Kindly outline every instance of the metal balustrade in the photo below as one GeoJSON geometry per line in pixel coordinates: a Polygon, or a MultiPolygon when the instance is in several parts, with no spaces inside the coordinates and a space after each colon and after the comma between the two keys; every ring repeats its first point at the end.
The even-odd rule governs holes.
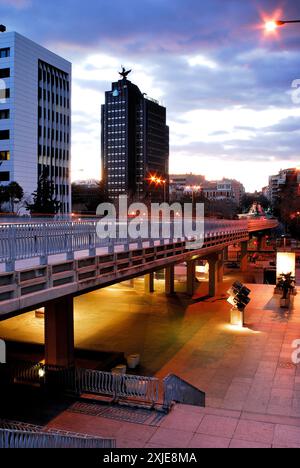
{"type": "Polygon", "coordinates": [[[12,375],[15,383],[37,384],[43,382],[39,372],[42,368],[41,365],[35,363],[31,363],[18,361],[18,363],[6,365],[14,371],[9,374],[12,375]]]}
{"type": "Polygon", "coordinates": [[[0,429],[0,448],[18,448],[22,449],[33,448],[65,448],[88,449],[116,448],[116,444],[115,440],[109,439],[92,438],[87,436],[73,435],[74,436],[53,433],[41,432],[32,432],[8,429],[0,429]]]}
{"type": "MultiPolygon", "coordinates": [[[[95,370],[76,368],[75,371],[75,379],[69,381],[69,386],[68,391],[72,390],[78,394],[82,394],[86,393],[95,394],[111,397],[113,401],[118,401],[124,399],[128,399],[153,406],[157,403],[159,394],[159,380],[155,378],[131,375],[114,374],[107,372],[103,372],[95,370]]],[[[70,370],[71,377],[74,371],[70,370]]]]}
{"type": "Polygon", "coordinates": [[[106,285],[127,280],[134,276],[142,276],[156,269],[161,269],[173,264],[203,258],[211,253],[218,252],[232,244],[249,240],[249,231],[254,231],[274,228],[279,223],[275,220],[249,221],[222,221],[209,219],[205,221],[205,236],[203,244],[193,243],[196,239],[162,239],[158,242],[152,241],[128,243],[117,239],[114,244],[110,241],[105,240],[107,249],[96,250],[99,242],[104,248],[103,239],[98,239],[95,234],[96,222],[74,223],[53,223],[4,226],[0,224],[0,264],[5,262],[5,271],[0,272],[0,314],[4,315],[30,308],[67,295],[81,295],[86,290],[97,289],[106,285]],[[30,262],[32,266],[20,265],[16,268],[15,261],[26,257],[31,259],[37,256],[40,260],[39,265],[30,262]],[[65,253],[66,257],[48,263],[48,254],[65,253]],[[84,249],[83,254],[75,260],[74,253],[79,249],[84,249]],[[15,230],[14,236],[8,236],[6,228],[15,230]],[[13,237],[18,238],[13,247],[11,242],[13,237]],[[123,242],[123,247],[119,249],[115,248],[123,242]]]}
{"type": "MultiPolygon", "coordinates": [[[[97,221],[85,221],[83,222],[56,222],[34,223],[6,224],[0,224],[0,263],[12,263],[16,261],[39,257],[45,259],[49,256],[65,253],[66,254],[71,254],[77,251],[87,250],[92,251],[98,248],[107,247],[113,248],[120,245],[127,247],[129,243],[139,242],[132,239],[102,239],[97,236],[97,221]]],[[[250,221],[244,220],[236,221],[205,219],[205,238],[223,235],[251,229],[251,222],[254,230],[265,229],[269,226],[276,227],[278,221],[274,220],[250,221]]],[[[161,238],[155,239],[146,238],[139,240],[144,242],[157,240],[173,241],[176,230],[176,220],[171,225],[171,231],[169,240],[161,238]]]]}
{"type": "Polygon", "coordinates": [[[76,395],[89,394],[100,395],[110,397],[112,401],[117,402],[121,400],[132,400],[135,404],[140,403],[152,407],[158,402],[160,382],[157,378],[132,375],[114,374],[113,373],[81,368],[69,368],[69,369],[43,365],[24,361],[10,364],[8,368],[8,374],[10,377],[10,381],[16,384],[45,385],[51,388],[76,395]],[[44,370],[42,378],[38,370],[44,370]]]}

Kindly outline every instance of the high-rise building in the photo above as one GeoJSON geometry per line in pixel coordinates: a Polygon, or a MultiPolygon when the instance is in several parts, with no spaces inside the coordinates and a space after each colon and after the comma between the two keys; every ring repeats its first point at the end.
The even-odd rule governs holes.
{"type": "Polygon", "coordinates": [[[25,193],[28,197],[37,189],[38,179],[42,174],[46,174],[53,184],[56,199],[61,202],[61,213],[69,213],[71,208],[70,168],[71,124],[71,64],[67,61],[19,34],[15,32],[5,32],[0,35],[0,184],[7,184],[13,181],[18,182],[23,188],[25,193]]]}
{"type": "Polygon", "coordinates": [[[275,205],[281,192],[281,188],[285,186],[292,179],[296,179],[298,184],[300,185],[300,171],[295,168],[290,168],[288,169],[280,170],[278,174],[269,177],[269,183],[268,196],[270,201],[273,206],[275,205]]]}
{"type": "Polygon", "coordinates": [[[128,195],[134,200],[141,200],[162,201],[167,197],[169,181],[169,129],[166,123],[166,108],[162,106],[156,101],[143,94],[138,87],[127,79],[128,72],[123,71],[123,78],[117,82],[112,83],[112,90],[105,92],[105,103],[102,107],[102,174],[105,190],[109,199],[115,200],[121,195],[128,195]],[[151,177],[164,182],[159,184],[151,184],[151,177]]]}

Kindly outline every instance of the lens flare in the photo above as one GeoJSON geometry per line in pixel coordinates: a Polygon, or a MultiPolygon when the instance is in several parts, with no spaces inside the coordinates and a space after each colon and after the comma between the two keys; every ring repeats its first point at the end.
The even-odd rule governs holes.
{"type": "Polygon", "coordinates": [[[275,20],[270,20],[265,23],[265,30],[269,33],[275,32],[277,30],[278,26],[275,20]]]}

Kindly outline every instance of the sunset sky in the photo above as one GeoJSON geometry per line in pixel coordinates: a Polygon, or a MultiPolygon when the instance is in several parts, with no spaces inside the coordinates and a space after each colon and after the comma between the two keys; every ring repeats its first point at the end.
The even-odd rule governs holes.
{"type": "Polygon", "coordinates": [[[300,24],[282,27],[274,33],[266,34],[262,26],[266,19],[300,19],[300,2],[293,0],[280,1],[202,0],[62,0],[0,0],[0,22],[50,49],[73,63],[73,133],[72,137],[73,179],[100,178],[100,107],[104,100],[104,91],[110,89],[110,83],[118,79],[118,72],[122,64],[133,69],[131,80],[150,96],[160,100],[167,107],[170,130],[170,172],[192,172],[205,175],[209,179],[228,177],[242,181],[250,192],[267,184],[269,175],[287,167],[300,166],[300,104],[292,100],[292,82],[300,77],[300,24]]]}

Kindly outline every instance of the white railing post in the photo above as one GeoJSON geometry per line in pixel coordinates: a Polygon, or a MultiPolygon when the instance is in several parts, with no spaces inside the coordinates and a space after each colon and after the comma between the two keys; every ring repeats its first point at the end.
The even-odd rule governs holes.
{"type": "Polygon", "coordinates": [[[16,237],[17,233],[16,229],[17,229],[15,226],[11,225],[8,230],[8,239],[9,257],[7,261],[6,260],[5,268],[6,272],[10,272],[15,271],[16,251],[16,241],[17,241],[16,237]]]}

